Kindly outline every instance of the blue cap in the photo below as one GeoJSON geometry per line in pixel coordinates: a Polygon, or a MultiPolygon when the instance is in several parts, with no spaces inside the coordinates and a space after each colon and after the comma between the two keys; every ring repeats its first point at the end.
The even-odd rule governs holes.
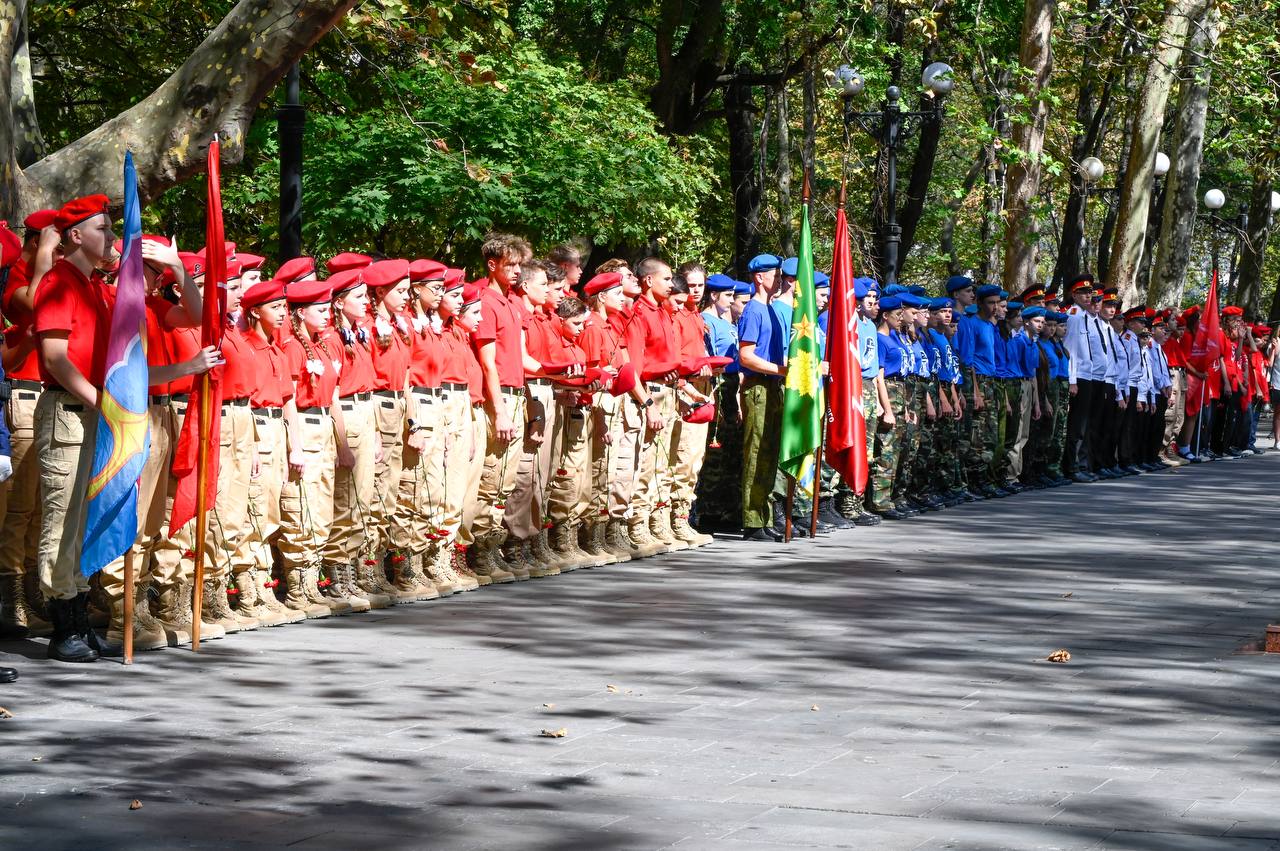
{"type": "Polygon", "coordinates": [[[972,304],[965,307],[964,312],[965,315],[976,315],[978,311],[977,305],[972,304]]]}
{"type": "Polygon", "coordinates": [[[733,289],[735,296],[740,295],[754,295],[755,288],[751,283],[739,281],[735,281],[733,289]]]}
{"type": "Polygon", "coordinates": [[[860,277],[853,280],[853,284],[855,297],[859,299],[864,298],[870,293],[874,292],[878,292],[878,284],[874,279],[867,277],[860,277]]]}
{"type": "Polygon", "coordinates": [[[987,284],[977,287],[975,294],[979,298],[986,298],[992,296],[999,296],[1002,292],[1001,288],[997,285],[993,284],[987,284]]]}
{"type": "Polygon", "coordinates": [[[747,267],[749,273],[755,273],[767,271],[779,268],[783,261],[777,256],[770,254],[760,254],[750,260],[747,267]]]}
{"type": "Polygon", "coordinates": [[[1024,309],[1022,313],[1024,320],[1039,317],[1045,317],[1048,312],[1043,306],[1032,306],[1024,309]]]}
{"type": "Polygon", "coordinates": [[[925,287],[921,285],[910,285],[907,289],[910,294],[920,297],[927,297],[927,291],[925,287]]]}
{"type": "Polygon", "coordinates": [[[1009,301],[1007,304],[1007,310],[1010,312],[1018,312],[1022,310],[1023,306],[1021,302],[1017,301],[1009,301]]]}
{"type": "Polygon", "coordinates": [[[881,311],[890,311],[898,309],[902,306],[901,298],[895,294],[881,298],[879,304],[881,311]]]}
{"type": "Polygon", "coordinates": [[[1002,288],[1001,287],[999,294],[1001,300],[1006,300],[1010,298],[1010,293],[1002,288]]]}
{"type": "Polygon", "coordinates": [[[973,287],[975,284],[973,280],[967,276],[958,275],[948,278],[945,288],[948,296],[959,290],[969,287],[973,287]]]}
{"type": "Polygon", "coordinates": [[[721,292],[735,289],[736,282],[727,275],[717,273],[709,276],[706,281],[706,290],[713,292],[721,292]]]}
{"type": "Polygon", "coordinates": [[[789,257],[782,261],[780,268],[783,274],[792,277],[796,277],[798,273],[798,257],[789,257]]]}
{"type": "Polygon", "coordinates": [[[1068,319],[1068,314],[1060,312],[1047,312],[1046,317],[1047,321],[1066,322],[1068,319]]]}
{"type": "Polygon", "coordinates": [[[900,293],[898,297],[904,306],[915,308],[925,308],[929,307],[931,300],[926,298],[922,298],[910,292],[900,293]]]}
{"type": "Polygon", "coordinates": [[[931,300],[929,307],[930,311],[935,311],[954,307],[954,300],[946,297],[939,297],[931,300]]]}
{"type": "Polygon", "coordinates": [[[814,270],[814,285],[815,289],[828,288],[830,285],[830,279],[828,275],[820,271],[814,270]]]}
{"type": "Polygon", "coordinates": [[[908,291],[906,287],[896,283],[892,283],[885,287],[882,292],[882,295],[887,296],[893,296],[900,295],[908,291]]]}

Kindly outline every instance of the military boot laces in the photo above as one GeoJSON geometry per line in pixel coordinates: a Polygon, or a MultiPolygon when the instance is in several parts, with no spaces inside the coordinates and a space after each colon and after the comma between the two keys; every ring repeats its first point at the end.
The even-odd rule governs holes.
{"type": "Polygon", "coordinates": [[[439,597],[450,596],[463,590],[461,586],[454,584],[439,566],[440,553],[444,552],[444,547],[438,544],[430,546],[423,556],[422,567],[426,580],[433,586],[439,597]]]}
{"type": "Polygon", "coordinates": [[[282,625],[285,621],[284,616],[266,605],[265,601],[261,599],[257,585],[254,580],[253,569],[247,569],[235,574],[234,580],[238,593],[236,599],[236,608],[239,613],[253,617],[264,627],[270,627],[282,625]]]}
{"type": "Polygon", "coordinates": [[[609,550],[618,558],[619,562],[629,561],[632,557],[631,543],[628,537],[627,526],[623,520],[612,518],[605,524],[605,543],[609,550]]]}
{"type": "Polygon", "coordinates": [[[551,529],[543,528],[536,537],[529,540],[531,556],[535,558],[549,575],[557,575],[563,572],[562,560],[555,552],[550,544],[551,529]]]}
{"type": "Polygon", "coordinates": [[[303,612],[306,618],[311,619],[326,618],[334,614],[328,605],[313,601],[307,591],[307,583],[304,568],[293,567],[285,570],[285,578],[287,590],[284,605],[292,610],[303,612]]]}
{"type": "Polygon", "coordinates": [[[467,577],[477,582],[477,588],[492,584],[492,579],[488,576],[482,576],[476,573],[469,561],[468,554],[469,548],[455,546],[451,556],[451,563],[454,571],[463,577],[467,577]]]}
{"type": "Polygon", "coordinates": [[[267,571],[255,567],[248,571],[255,587],[256,597],[260,612],[270,613],[280,619],[281,624],[301,622],[307,618],[305,612],[288,608],[278,600],[273,588],[268,585],[273,584],[267,571]]]}
{"type": "Polygon", "coordinates": [[[438,547],[434,564],[435,571],[461,591],[470,591],[478,588],[479,584],[474,577],[460,572],[455,568],[456,557],[459,551],[451,544],[438,547]]]}

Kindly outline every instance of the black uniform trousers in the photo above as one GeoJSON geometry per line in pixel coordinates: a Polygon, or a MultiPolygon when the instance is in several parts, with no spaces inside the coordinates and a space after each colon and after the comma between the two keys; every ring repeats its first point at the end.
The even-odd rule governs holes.
{"type": "Polygon", "coordinates": [[[1089,440],[1090,434],[1090,424],[1099,384],[1093,380],[1080,378],[1076,382],[1077,391],[1075,396],[1069,396],[1066,448],[1063,460],[1063,467],[1066,474],[1071,475],[1077,472],[1088,472],[1092,469],[1089,440]]]}

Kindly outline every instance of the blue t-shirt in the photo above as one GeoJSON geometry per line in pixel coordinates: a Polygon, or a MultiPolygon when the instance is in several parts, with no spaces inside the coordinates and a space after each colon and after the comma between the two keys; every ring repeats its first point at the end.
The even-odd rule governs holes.
{"type": "Polygon", "coordinates": [[[911,346],[916,367],[915,374],[921,377],[927,378],[932,375],[932,369],[929,357],[926,349],[921,339],[918,336],[916,340],[912,341],[911,346]]]}
{"type": "Polygon", "coordinates": [[[877,333],[878,358],[884,369],[886,377],[900,376],[905,373],[907,350],[896,340],[897,332],[890,332],[889,334],[877,333]]]}
{"type": "Polygon", "coordinates": [[[974,317],[961,324],[961,329],[967,329],[964,338],[958,333],[958,353],[960,360],[965,366],[972,367],[977,374],[985,376],[996,376],[996,346],[999,335],[994,323],[974,317]]]}
{"type": "Polygon", "coordinates": [[[771,301],[769,304],[770,309],[775,312],[783,330],[783,340],[782,349],[784,353],[789,352],[790,335],[792,326],[794,309],[792,305],[782,301],[771,301]]]}
{"type": "Polygon", "coordinates": [[[1017,336],[1021,372],[1023,378],[1034,378],[1039,365],[1039,348],[1035,341],[1031,339],[1029,335],[1024,332],[1017,336]]]}
{"type": "Polygon", "coordinates": [[[1065,350],[1061,350],[1055,341],[1041,338],[1038,342],[1040,348],[1044,353],[1048,361],[1049,377],[1054,379],[1063,378],[1069,378],[1068,363],[1065,350]]]}
{"type": "Polygon", "coordinates": [[[881,363],[877,338],[878,334],[875,323],[871,320],[859,315],[857,323],[857,331],[859,343],[859,359],[864,382],[876,378],[880,371],[881,363]]]}
{"type": "MultiPolygon", "coordinates": [[[[774,311],[767,305],[753,298],[747,304],[738,322],[737,328],[739,345],[746,344],[754,344],[756,356],[776,365],[785,363],[785,337],[778,313],[774,311]]],[[[759,375],[755,371],[740,365],[743,373],[749,375],[759,375]]]]}
{"type": "Polygon", "coordinates": [[[928,329],[928,339],[931,346],[931,359],[936,353],[937,361],[936,376],[941,383],[956,384],[960,375],[957,361],[950,342],[943,333],[935,329],[928,329]]]}
{"type": "Polygon", "coordinates": [[[708,351],[712,356],[727,357],[733,358],[735,362],[726,366],[725,373],[736,373],[738,369],[737,359],[738,355],[738,340],[735,326],[717,315],[714,310],[707,310],[702,313],[707,331],[705,337],[708,351]]]}

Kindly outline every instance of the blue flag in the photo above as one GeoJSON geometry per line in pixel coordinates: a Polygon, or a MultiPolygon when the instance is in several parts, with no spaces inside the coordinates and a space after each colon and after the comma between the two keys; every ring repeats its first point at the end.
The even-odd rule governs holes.
{"type": "Polygon", "coordinates": [[[138,529],[137,503],[138,481],[149,452],[148,393],[148,368],[146,354],[145,283],[141,250],[142,234],[136,172],[131,153],[126,153],[124,165],[124,196],[123,249],[107,346],[105,379],[92,469],[87,492],[86,520],[80,567],[83,574],[89,577],[126,552],[134,542],[138,529]]]}

